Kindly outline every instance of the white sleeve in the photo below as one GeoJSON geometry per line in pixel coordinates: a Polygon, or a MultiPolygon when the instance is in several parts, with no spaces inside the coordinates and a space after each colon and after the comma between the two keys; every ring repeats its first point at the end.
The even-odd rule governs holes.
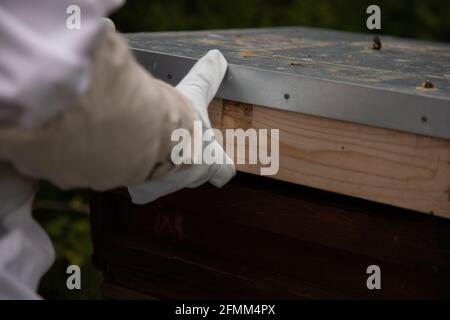
{"type": "Polygon", "coordinates": [[[90,77],[90,52],[96,39],[105,29],[106,25],[101,18],[108,15],[111,11],[122,4],[124,0],[2,0],[0,4],[0,125],[19,125],[25,127],[36,127],[53,117],[84,93],[88,86],[90,77]],[[80,29],[74,29],[68,28],[66,22],[74,13],[67,8],[74,5],[79,8],[80,29]]]}
{"type": "Polygon", "coordinates": [[[30,180],[18,175],[11,166],[0,162],[0,300],[9,299],[40,299],[36,291],[41,277],[53,263],[54,255],[53,247],[50,240],[44,231],[31,215],[33,198],[35,190],[34,183],[30,180]]]}

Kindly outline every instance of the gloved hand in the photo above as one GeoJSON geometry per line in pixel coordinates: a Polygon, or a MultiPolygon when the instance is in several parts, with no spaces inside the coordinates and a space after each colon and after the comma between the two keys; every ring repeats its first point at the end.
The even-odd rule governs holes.
{"type": "Polygon", "coordinates": [[[193,131],[194,121],[199,119],[190,101],[181,93],[173,87],[152,77],[134,58],[125,40],[110,28],[106,28],[105,34],[98,38],[91,57],[91,78],[87,92],[57,117],[51,119],[43,125],[30,129],[25,129],[19,126],[4,126],[0,123],[0,160],[10,163],[24,176],[35,179],[44,179],[62,188],[90,188],[101,191],[124,186],[135,185],[154,179],[160,179],[186,167],[173,165],[170,157],[173,144],[170,138],[173,131],[177,128],[193,131]]]}
{"type": "MultiPolygon", "coordinates": [[[[206,164],[194,164],[189,168],[177,171],[173,174],[159,181],[155,180],[136,186],[130,186],[128,189],[133,202],[137,204],[143,204],[151,202],[162,196],[169,194],[187,187],[194,188],[209,181],[212,184],[217,187],[221,187],[227,183],[236,173],[233,162],[226,154],[223,149],[214,138],[211,142],[215,155],[219,155],[219,159],[224,159],[224,164],[214,164],[210,165],[206,164]]],[[[192,102],[192,104],[203,124],[203,129],[207,129],[211,128],[210,122],[207,109],[215,95],[224,77],[227,67],[227,62],[219,50],[212,50],[196,63],[189,73],[178,85],[176,89],[192,102]]],[[[202,149],[206,148],[210,144],[204,144],[202,149]]],[[[203,149],[202,154],[193,157],[202,157],[203,149]]]]}

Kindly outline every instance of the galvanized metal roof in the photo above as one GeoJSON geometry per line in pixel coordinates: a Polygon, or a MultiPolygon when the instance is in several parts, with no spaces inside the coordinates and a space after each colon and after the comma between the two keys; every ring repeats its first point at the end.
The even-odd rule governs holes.
{"type": "Polygon", "coordinates": [[[230,66],[225,79],[217,96],[222,98],[269,107],[397,130],[450,139],[450,44],[400,39],[393,37],[381,36],[382,50],[373,50],[373,36],[367,35],[299,27],[286,28],[150,33],[126,34],[127,38],[139,61],[155,76],[172,84],[178,83],[194,63],[210,49],[221,49],[230,66]]]}

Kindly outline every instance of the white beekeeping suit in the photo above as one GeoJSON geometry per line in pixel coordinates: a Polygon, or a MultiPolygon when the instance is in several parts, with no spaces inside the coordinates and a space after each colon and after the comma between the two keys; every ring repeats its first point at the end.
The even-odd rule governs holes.
{"type": "Polygon", "coordinates": [[[209,126],[207,107],[214,96],[225,74],[227,63],[219,51],[213,50],[201,59],[181,83],[175,88],[153,78],[135,61],[122,38],[100,19],[122,4],[122,0],[1,0],[0,5],[0,299],[27,299],[40,298],[35,292],[40,278],[52,264],[54,253],[50,240],[30,214],[37,179],[45,179],[63,188],[86,187],[100,190],[129,185],[134,202],[144,203],[185,187],[194,187],[208,181],[219,187],[228,182],[235,173],[234,166],[221,147],[213,141],[216,152],[222,153],[226,164],[173,166],[170,156],[173,144],[170,140],[171,132],[178,127],[192,131],[196,120],[201,120],[205,127],[209,126]],[[67,20],[73,11],[66,9],[75,4],[79,9],[80,29],[68,27],[67,20]]]}

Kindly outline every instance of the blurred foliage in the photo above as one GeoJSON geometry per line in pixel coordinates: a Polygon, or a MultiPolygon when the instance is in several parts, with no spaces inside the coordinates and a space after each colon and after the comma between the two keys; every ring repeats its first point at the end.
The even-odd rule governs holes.
{"type": "Polygon", "coordinates": [[[119,30],[125,32],[180,30],[215,29],[284,26],[299,25],[362,32],[369,32],[366,28],[366,9],[371,4],[376,4],[381,7],[382,15],[382,29],[380,33],[406,37],[445,41],[450,41],[450,1],[442,0],[387,0],[375,1],[353,0],[216,0],[131,0],[126,3],[124,7],[112,16],[119,30]]]}
{"type": "MultiPolygon", "coordinates": [[[[367,17],[366,10],[368,5],[376,3],[382,8],[382,33],[400,36],[445,41],[450,41],[450,1],[426,0],[345,1],[340,0],[201,0],[129,0],[125,6],[112,16],[119,30],[123,32],[208,29],[261,27],[299,25],[363,32],[367,32],[365,25],[367,17]]],[[[41,282],[40,292],[45,298],[76,299],[100,298],[99,286],[101,275],[91,264],[92,247],[90,239],[90,228],[87,210],[88,196],[86,191],[63,192],[47,184],[42,184],[36,203],[35,215],[47,231],[52,239],[56,250],[56,262],[41,282]],[[82,291],[69,291],[66,287],[66,267],[72,264],[78,264],[82,270],[82,291]]]]}
{"type": "Polygon", "coordinates": [[[46,299],[96,299],[100,298],[101,273],[92,266],[92,245],[90,235],[90,228],[88,204],[88,192],[77,190],[64,192],[46,183],[41,182],[34,206],[34,215],[48,233],[54,245],[56,256],[55,262],[51,269],[43,278],[38,292],[46,299]],[[69,265],[78,265],[81,269],[81,290],[68,290],[66,284],[67,277],[66,270],[69,265]]]}

